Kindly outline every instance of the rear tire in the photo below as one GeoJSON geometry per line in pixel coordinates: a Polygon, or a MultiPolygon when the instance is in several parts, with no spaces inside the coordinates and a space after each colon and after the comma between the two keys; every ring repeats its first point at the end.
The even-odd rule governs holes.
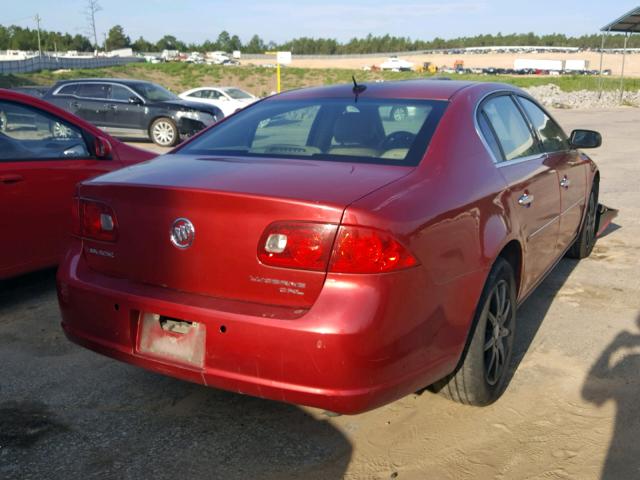
{"type": "Polygon", "coordinates": [[[180,139],[178,130],[175,123],[169,118],[162,117],[155,120],[152,124],[149,130],[151,140],[156,144],[163,147],[171,147],[177,144],[180,139]]]}
{"type": "Polygon", "coordinates": [[[497,400],[504,391],[509,373],[516,326],[516,287],[513,269],[507,260],[499,257],[493,266],[482,292],[474,318],[472,336],[461,363],[455,372],[435,383],[432,387],[436,392],[451,400],[464,404],[476,406],[486,406],[497,400]]]}
{"type": "Polygon", "coordinates": [[[570,258],[580,259],[588,257],[592,252],[596,242],[597,214],[598,197],[596,188],[594,184],[589,197],[585,218],[578,235],[575,241],[566,254],[570,258]]]}

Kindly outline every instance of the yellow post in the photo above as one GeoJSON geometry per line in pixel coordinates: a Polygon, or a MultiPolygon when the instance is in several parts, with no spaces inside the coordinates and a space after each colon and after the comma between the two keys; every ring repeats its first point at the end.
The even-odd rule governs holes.
{"type": "Polygon", "coordinates": [[[281,91],[281,72],[280,63],[277,63],[277,93],[280,93],[281,91]]]}

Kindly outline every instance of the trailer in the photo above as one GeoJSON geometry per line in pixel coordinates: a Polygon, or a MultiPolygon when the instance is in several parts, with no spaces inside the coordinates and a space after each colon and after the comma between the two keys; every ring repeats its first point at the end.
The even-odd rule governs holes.
{"type": "Polygon", "coordinates": [[[559,72],[564,70],[564,62],[561,60],[528,59],[527,59],[516,59],[514,62],[514,70],[532,70],[551,71],[555,71],[559,72]]]}
{"type": "Polygon", "coordinates": [[[585,71],[589,70],[589,61],[587,60],[570,59],[565,61],[565,70],[570,71],[585,71]]]}

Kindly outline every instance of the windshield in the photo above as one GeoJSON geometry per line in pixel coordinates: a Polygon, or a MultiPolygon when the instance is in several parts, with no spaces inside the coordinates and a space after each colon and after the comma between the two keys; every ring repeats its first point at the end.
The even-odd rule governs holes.
{"type": "Polygon", "coordinates": [[[239,112],[221,124],[212,128],[180,149],[180,153],[203,155],[223,155],[227,157],[270,157],[391,164],[398,165],[417,165],[421,159],[446,106],[445,101],[394,99],[358,99],[352,98],[321,98],[298,100],[281,100],[276,98],[260,102],[239,112]]]}
{"type": "Polygon", "coordinates": [[[228,88],[224,90],[227,95],[234,99],[249,99],[253,98],[253,96],[246,92],[242,90],[235,88],[228,88]]]}
{"type": "Polygon", "coordinates": [[[141,83],[139,84],[135,84],[129,85],[146,100],[154,102],[159,101],[167,101],[180,99],[175,94],[160,86],[152,83],[141,83]]]}

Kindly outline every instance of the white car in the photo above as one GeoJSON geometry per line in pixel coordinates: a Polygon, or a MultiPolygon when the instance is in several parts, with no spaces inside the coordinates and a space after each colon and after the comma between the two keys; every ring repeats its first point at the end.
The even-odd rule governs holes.
{"type": "Polygon", "coordinates": [[[388,70],[397,72],[404,71],[411,71],[414,67],[414,63],[399,58],[395,56],[391,56],[386,62],[383,62],[380,66],[381,70],[388,70]]]}
{"type": "Polygon", "coordinates": [[[207,103],[215,106],[222,110],[225,116],[228,116],[258,100],[259,98],[243,90],[233,87],[200,87],[180,93],[179,97],[185,100],[201,103],[207,103]]]}

